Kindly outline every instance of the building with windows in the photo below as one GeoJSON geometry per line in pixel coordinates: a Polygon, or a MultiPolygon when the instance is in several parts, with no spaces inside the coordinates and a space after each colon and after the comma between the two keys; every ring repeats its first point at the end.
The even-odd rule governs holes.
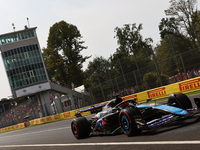
{"type": "Polygon", "coordinates": [[[36,34],[36,27],[34,28],[26,28],[25,30],[9,33],[8,34],[0,35],[0,43],[1,53],[5,68],[8,78],[13,97],[14,98],[16,98],[24,96],[41,91],[45,90],[50,89],[50,84],[49,86],[48,78],[42,57],[40,48],[38,40],[36,34]]]}
{"type": "MultiPolygon", "coordinates": [[[[69,88],[58,85],[54,83],[50,82],[43,60],[41,51],[36,32],[36,27],[30,28],[26,27],[24,30],[16,31],[9,33],[0,35],[0,49],[2,58],[5,68],[9,83],[11,91],[12,91],[12,96],[14,99],[22,97],[33,97],[37,99],[40,103],[42,114],[42,116],[46,116],[51,115],[51,106],[52,102],[54,102],[52,97],[60,97],[57,95],[67,95],[70,99],[70,105],[67,110],[74,108],[75,110],[75,105],[72,97],[77,97],[78,93],[73,90],[69,88]]],[[[57,110],[60,112],[64,111],[63,105],[60,99],[54,103],[58,106],[57,110]]]]}

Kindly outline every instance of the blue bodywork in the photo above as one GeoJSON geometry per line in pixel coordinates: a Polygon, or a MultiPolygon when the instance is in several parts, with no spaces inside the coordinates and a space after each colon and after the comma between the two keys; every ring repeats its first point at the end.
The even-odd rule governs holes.
{"type": "Polygon", "coordinates": [[[175,107],[166,105],[162,105],[153,107],[154,109],[158,109],[170,112],[170,113],[178,115],[186,115],[188,112],[187,111],[180,108],[175,107]]]}
{"type": "Polygon", "coordinates": [[[187,111],[180,108],[175,107],[166,105],[153,106],[147,105],[138,105],[136,106],[140,109],[144,109],[152,107],[153,109],[157,109],[170,112],[170,113],[178,115],[186,115],[188,112],[187,111]]]}

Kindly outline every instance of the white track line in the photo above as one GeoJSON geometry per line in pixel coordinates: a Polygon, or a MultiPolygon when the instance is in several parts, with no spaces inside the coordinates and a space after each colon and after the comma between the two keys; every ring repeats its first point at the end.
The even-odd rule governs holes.
{"type": "Polygon", "coordinates": [[[115,142],[107,143],[79,143],[63,144],[38,144],[22,145],[1,145],[0,148],[4,148],[19,147],[50,147],[54,146],[54,147],[71,146],[101,146],[108,145],[106,146],[113,145],[111,146],[116,145],[159,145],[176,144],[184,144],[182,145],[191,144],[200,144],[200,141],[156,141],[152,142],[119,142],[113,143],[115,142]]]}

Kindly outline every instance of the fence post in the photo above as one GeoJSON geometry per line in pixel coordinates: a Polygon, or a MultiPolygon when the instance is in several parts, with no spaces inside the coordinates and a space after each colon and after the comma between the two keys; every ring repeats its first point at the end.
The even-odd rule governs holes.
{"type": "Polygon", "coordinates": [[[179,66],[178,68],[178,63],[175,53],[174,49],[170,35],[169,37],[168,35],[169,39],[172,49],[176,63],[178,69],[180,72],[179,66]]]}
{"type": "Polygon", "coordinates": [[[199,51],[200,49],[200,45],[198,37],[196,31],[196,25],[194,23],[193,28],[194,32],[197,39],[198,45],[199,51]]]}
{"type": "Polygon", "coordinates": [[[98,72],[97,74],[96,72],[99,83],[100,87],[103,97],[103,98],[105,102],[105,98],[102,86],[100,82],[99,75],[98,77],[98,72]]]}
{"type": "MultiPolygon", "coordinates": [[[[135,72],[134,70],[133,72],[136,83],[137,87],[138,87],[139,87],[138,83],[135,72]]],[[[138,88],[138,92],[140,92],[140,89],[138,88]]]]}
{"type": "Polygon", "coordinates": [[[120,91],[117,80],[116,81],[116,76],[115,79],[117,87],[119,93],[120,95],[120,91]]]}
{"type": "Polygon", "coordinates": [[[187,75],[187,73],[185,69],[184,63],[182,57],[181,53],[180,56],[180,57],[183,68],[186,76],[186,78],[188,78],[187,75]]]}
{"type": "Polygon", "coordinates": [[[152,52],[153,58],[155,64],[156,70],[158,74],[160,84],[162,87],[162,83],[160,75],[159,69],[155,60],[154,54],[152,49],[151,48],[152,52]]]}
{"type": "Polygon", "coordinates": [[[123,68],[122,68],[120,60],[119,61],[118,59],[119,63],[122,73],[124,80],[126,88],[127,86],[126,80],[123,70],[123,68]]]}
{"type": "MultiPolygon", "coordinates": [[[[141,76],[137,62],[136,58],[134,53],[133,52],[134,59],[136,64],[137,70],[138,71],[141,84],[143,83],[141,77],[141,76]]],[[[138,88],[139,90],[139,85],[138,88]]]]}
{"type": "Polygon", "coordinates": [[[89,91],[90,95],[92,104],[94,104],[93,92],[92,94],[92,92],[90,82],[89,85],[89,89],[90,93],[89,91]]]}
{"type": "Polygon", "coordinates": [[[113,92],[114,90],[114,85],[112,80],[111,77],[109,69],[108,70],[109,78],[110,78],[112,86],[113,92]]]}

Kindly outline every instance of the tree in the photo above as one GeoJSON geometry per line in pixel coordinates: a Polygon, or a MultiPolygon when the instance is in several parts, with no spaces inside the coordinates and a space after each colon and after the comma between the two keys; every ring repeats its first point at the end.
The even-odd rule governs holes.
{"type": "Polygon", "coordinates": [[[177,36],[181,34],[179,31],[175,18],[162,18],[160,23],[159,26],[160,36],[163,40],[165,36],[168,35],[175,35],[177,36]]]}
{"type": "MultiPolygon", "coordinates": [[[[195,6],[197,2],[196,0],[171,0],[169,9],[165,10],[166,15],[170,17],[171,18],[162,19],[159,25],[159,29],[161,38],[161,41],[159,45],[155,48],[157,57],[157,59],[159,62],[161,71],[169,75],[169,76],[174,75],[178,73],[178,70],[182,70],[181,55],[186,55],[182,53],[188,52],[187,53],[187,58],[195,58],[195,54],[199,55],[198,52],[193,53],[195,52],[189,53],[188,51],[193,49],[197,47],[195,31],[200,26],[196,25],[200,22],[198,15],[199,12],[196,10],[195,6]],[[176,55],[176,60],[174,56],[174,55],[176,55]]],[[[186,64],[190,68],[189,66],[193,66],[193,62],[189,61],[188,60],[186,64]]],[[[196,58],[195,63],[199,62],[198,58],[197,60],[196,58]]]]}
{"type": "MultiPolygon", "coordinates": [[[[151,88],[149,89],[155,88],[159,86],[159,78],[157,72],[150,72],[146,73],[143,77],[143,79],[144,83],[149,87],[147,88],[151,88]]],[[[162,73],[160,75],[163,85],[167,85],[169,81],[169,77],[166,75],[162,73]]]]}
{"type": "MultiPolygon", "coordinates": [[[[161,39],[165,39],[163,38],[167,37],[169,38],[173,36],[174,37],[178,40],[181,42],[179,43],[184,43],[184,47],[187,47],[187,51],[189,49],[193,49],[193,46],[190,39],[188,38],[180,32],[176,22],[175,18],[162,18],[160,24],[159,23],[159,28],[161,39]]],[[[180,46],[181,48],[181,45],[180,46]]]]}
{"type": "MultiPolygon", "coordinates": [[[[87,67],[87,68],[84,73],[85,73],[85,77],[89,80],[90,84],[93,86],[99,85],[99,82],[103,82],[109,79],[108,71],[109,69],[109,61],[101,56],[97,57],[96,57],[92,60],[94,61],[90,61],[87,67]]],[[[90,85],[86,85],[89,83],[85,81],[85,87],[87,87],[90,85]]]]}
{"type": "Polygon", "coordinates": [[[81,36],[80,32],[75,25],[69,24],[64,21],[59,21],[61,22],[56,23],[51,27],[50,27],[48,40],[47,41],[47,48],[43,49],[43,54],[45,65],[46,65],[49,76],[52,77],[54,76],[58,81],[64,80],[66,84],[71,84],[71,82],[78,86],[83,84],[84,75],[82,69],[82,63],[86,61],[90,56],[83,57],[80,53],[83,50],[88,48],[84,46],[83,47],[84,41],[81,40],[82,36],[81,36]]]}
{"type": "Polygon", "coordinates": [[[4,98],[3,97],[0,101],[6,101],[10,99],[4,98]]]}
{"type": "Polygon", "coordinates": [[[166,11],[165,9],[165,14],[168,16],[174,17],[176,20],[177,24],[176,24],[181,31],[182,29],[183,34],[186,36],[190,37],[192,42],[193,42],[194,46],[196,46],[196,43],[195,38],[196,40],[194,29],[194,25],[197,23],[199,23],[198,16],[198,12],[196,8],[197,0],[170,0],[170,6],[166,11]]]}
{"type": "Polygon", "coordinates": [[[139,67],[143,67],[148,65],[151,61],[152,51],[153,53],[151,43],[154,41],[150,38],[146,38],[145,41],[140,33],[142,29],[142,24],[139,24],[137,27],[136,24],[125,24],[122,28],[116,27],[115,30],[116,34],[115,37],[119,46],[116,51],[110,58],[112,66],[112,68],[116,69],[118,73],[121,73],[123,68],[124,73],[131,72],[131,71],[139,69],[139,67]],[[141,58],[142,55],[142,60],[141,58]]]}
{"type": "Polygon", "coordinates": [[[142,24],[139,24],[138,27],[134,24],[130,25],[131,24],[125,24],[124,27],[121,28],[117,27],[115,29],[116,34],[115,38],[117,39],[117,42],[119,46],[118,50],[127,53],[129,56],[132,53],[134,53],[136,56],[139,51],[142,51],[145,56],[147,57],[151,55],[152,54],[150,42],[151,43],[154,41],[150,38],[146,38],[144,41],[142,35],[141,36],[140,32],[142,29],[142,24]]]}
{"type": "Polygon", "coordinates": [[[85,71],[85,72],[88,78],[91,74],[92,75],[98,73],[106,73],[109,68],[109,61],[103,57],[101,57],[103,56],[95,57],[92,62],[91,60],[88,65],[86,70],[85,71]]]}

